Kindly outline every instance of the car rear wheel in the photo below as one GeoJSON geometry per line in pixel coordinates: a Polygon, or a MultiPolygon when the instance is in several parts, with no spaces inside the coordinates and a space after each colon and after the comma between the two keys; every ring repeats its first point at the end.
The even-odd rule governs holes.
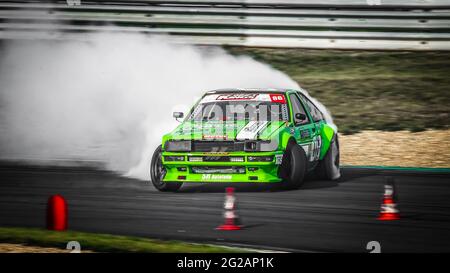
{"type": "Polygon", "coordinates": [[[307,160],[305,152],[298,144],[292,142],[288,147],[283,157],[282,162],[280,169],[280,176],[283,180],[283,184],[284,188],[289,189],[296,189],[300,187],[303,183],[304,178],[306,170],[306,160],[307,160]]]}
{"type": "Polygon", "coordinates": [[[152,184],[153,182],[154,187],[160,191],[176,191],[181,187],[183,183],[177,182],[167,182],[163,181],[163,178],[166,172],[166,170],[163,165],[162,162],[162,149],[160,144],[157,149],[155,151],[152,157],[150,169],[150,173],[152,184]]]}
{"type": "Polygon", "coordinates": [[[341,177],[340,168],[340,153],[339,148],[338,135],[336,134],[332,141],[325,157],[321,160],[316,168],[316,173],[319,178],[329,180],[335,180],[341,177]]]}

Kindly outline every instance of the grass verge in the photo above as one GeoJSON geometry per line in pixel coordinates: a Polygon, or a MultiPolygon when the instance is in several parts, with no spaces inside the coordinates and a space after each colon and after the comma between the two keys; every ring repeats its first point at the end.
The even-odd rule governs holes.
{"type": "Polygon", "coordinates": [[[150,239],[138,237],[103,234],[81,232],[75,231],[58,232],[35,228],[4,227],[0,227],[0,242],[7,243],[13,243],[47,247],[55,247],[65,249],[68,241],[78,241],[81,246],[81,250],[91,250],[97,252],[109,252],[160,253],[233,253],[244,252],[243,250],[233,248],[198,244],[194,244],[176,241],[166,241],[150,239]]]}
{"type": "Polygon", "coordinates": [[[450,52],[408,52],[356,51],[256,48],[226,47],[230,53],[236,55],[248,55],[257,60],[266,63],[287,74],[297,82],[313,96],[320,100],[331,112],[341,132],[348,134],[366,130],[400,131],[398,130],[421,131],[428,129],[443,129],[450,128],[450,76],[450,52]]]}

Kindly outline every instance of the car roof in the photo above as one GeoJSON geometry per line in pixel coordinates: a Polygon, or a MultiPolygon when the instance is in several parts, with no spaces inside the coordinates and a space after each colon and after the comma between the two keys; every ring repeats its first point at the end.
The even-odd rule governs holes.
{"type": "Polygon", "coordinates": [[[274,88],[228,88],[226,89],[219,89],[207,91],[206,94],[226,93],[247,93],[245,92],[252,93],[286,93],[287,91],[291,91],[290,89],[274,88]]]}

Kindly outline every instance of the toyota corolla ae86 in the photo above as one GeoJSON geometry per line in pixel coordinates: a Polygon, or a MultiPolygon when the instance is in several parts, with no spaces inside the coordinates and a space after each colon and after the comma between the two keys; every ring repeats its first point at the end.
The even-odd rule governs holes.
{"type": "Polygon", "coordinates": [[[340,178],[339,157],[339,146],[337,128],[332,122],[328,122],[320,108],[303,90],[261,89],[227,89],[206,92],[185,116],[182,112],[173,112],[174,117],[178,120],[182,119],[180,125],[171,132],[163,136],[161,145],[155,150],[151,162],[150,171],[152,183],[159,191],[176,191],[185,183],[219,183],[223,182],[266,183],[280,183],[284,188],[293,189],[301,186],[307,173],[311,172],[322,179],[334,180],[340,178]]]}

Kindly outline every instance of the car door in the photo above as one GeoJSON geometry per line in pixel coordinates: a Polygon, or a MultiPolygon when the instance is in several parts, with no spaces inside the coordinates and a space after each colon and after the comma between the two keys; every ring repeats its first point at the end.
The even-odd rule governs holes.
{"type": "Polygon", "coordinates": [[[313,159],[315,149],[314,142],[317,131],[315,125],[312,121],[310,114],[307,112],[305,107],[296,93],[290,93],[289,98],[291,105],[293,126],[292,130],[294,131],[293,134],[297,142],[305,151],[307,157],[310,162],[312,157],[313,159]],[[299,113],[305,115],[307,119],[297,119],[297,114],[299,113]]]}
{"type": "Polygon", "coordinates": [[[322,140],[320,132],[321,132],[321,125],[324,119],[324,117],[320,110],[314,104],[310,99],[303,94],[299,93],[300,98],[303,105],[308,113],[311,120],[311,124],[313,124],[312,131],[312,147],[313,151],[309,161],[314,161],[319,160],[321,147],[322,145],[322,140]]]}

